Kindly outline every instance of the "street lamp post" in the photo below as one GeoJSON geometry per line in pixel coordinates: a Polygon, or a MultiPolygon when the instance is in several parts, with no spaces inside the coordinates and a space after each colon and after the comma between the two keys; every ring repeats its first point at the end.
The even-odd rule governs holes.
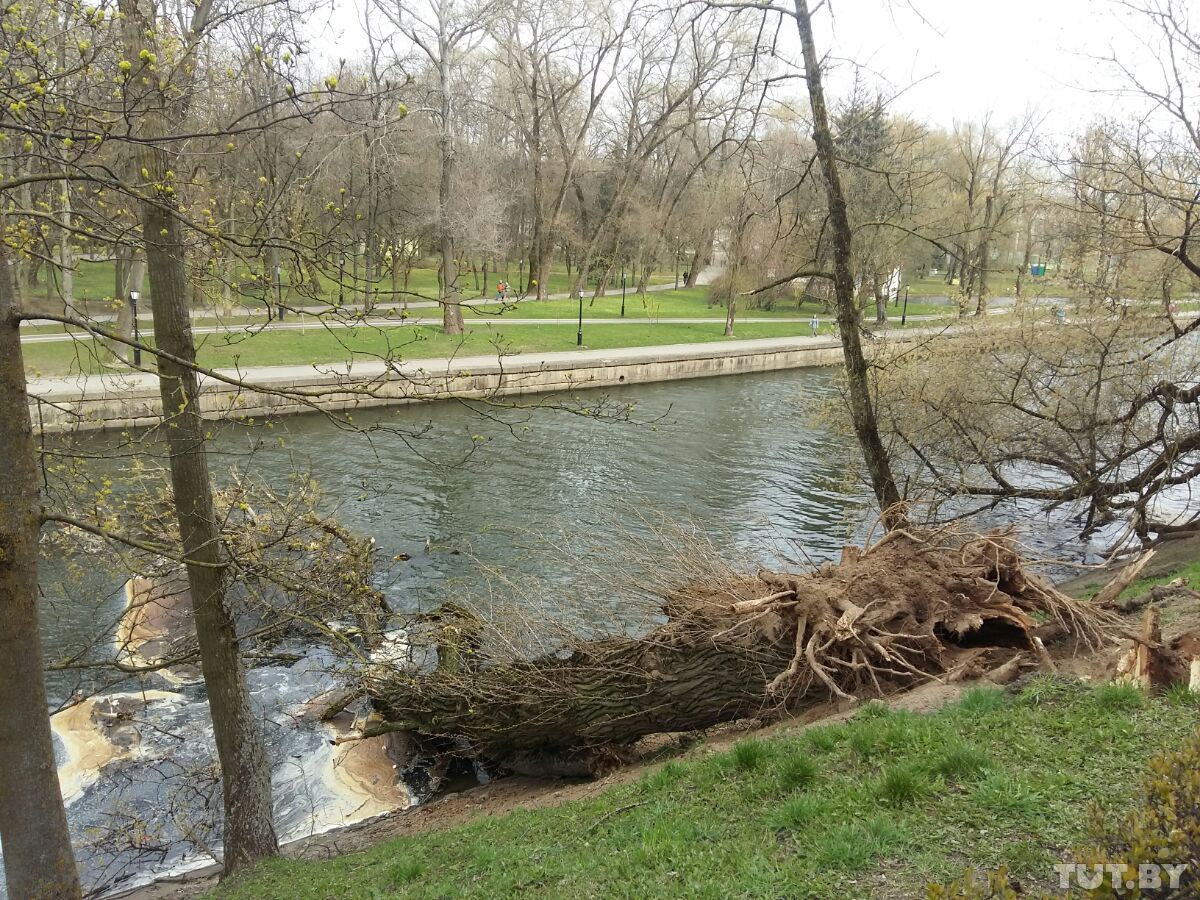
{"type": "Polygon", "coordinates": [[[582,320],[583,318],[583,303],[582,290],[579,297],[579,314],[578,321],[577,346],[582,346],[583,342],[582,320]]]}
{"type": "Polygon", "coordinates": [[[139,292],[135,290],[130,290],[129,297],[132,311],[134,339],[135,345],[133,349],[133,363],[135,367],[141,368],[140,328],[139,330],[137,302],[139,298],[139,292]]]}
{"type": "Polygon", "coordinates": [[[624,262],[622,266],[621,283],[622,289],[621,318],[625,317],[626,289],[626,276],[624,262]]]}
{"type": "Polygon", "coordinates": [[[282,305],[281,267],[277,264],[274,268],[274,284],[275,304],[278,310],[278,317],[281,322],[285,317],[285,311],[282,305]]]}

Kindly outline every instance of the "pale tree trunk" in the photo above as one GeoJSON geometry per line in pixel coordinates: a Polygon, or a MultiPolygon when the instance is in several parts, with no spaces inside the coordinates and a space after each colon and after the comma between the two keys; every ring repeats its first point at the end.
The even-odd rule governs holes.
{"type": "MultiPolygon", "coordinates": [[[[574,290],[570,293],[573,299],[579,299],[587,289],[591,261],[585,245],[584,251],[578,258],[578,270],[574,290]]],[[[573,184],[579,211],[581,226],[581,234],[588,235],[590,226],[585,196],[579,183],[576,179],[573,184]]]]}
{"type": "MultiPolygon", "coordinates": [[[[71,243],[72,213],[72,206],[69,181],[65,179],[61,182],[61,194],[60,223],[58,249],[58,258],[60,270],[60,291],[65,310],[69,312],[74,303],[73,282],[74,273],[71,243]]],[[[58,46],[58,59],[60,71],[67,71],[66,39],[68,28],[64,21],[59,33],[58,46]]]]}
{"type": "Polygon", "coordinates": [[[43,673],[44,663],[38,616],[38,538],[41,522],[41,503],[35,446],[29,413],[19,331],[19,309],[8,258],[0,255],[0,459],[4,459],[4,477],[0,479],[0,787],[0,832],[8,897],[17,898],[79,898],[81,894],[56,767],[43,673]]]}
{"type": "Polygon", "coordinates": [[[1018,312],[1022,307],[1024,278],[1030,267],[1031,263],[1033,241],[1032,240],[1034,218],[1031,214],[1027,218],[1024,236],[1024,247],[1022,263],[1017,273],[1015,288],[1015,299],[1018,312]]]}
{"type": "Polygon", "coordinates": [[[901,504],[901,499],[880,434],[871,393],[868,368],[861,345],[852,270],[852,233],[848,218],[846,201],[840,182],[835,147],[824,96],[819,56],[816,50],[807,0],[794,0],[795,16],[801,41],[807,86],[813,115],[813,136],[825,181],[828,200],[834,263],[834,281],[839,329],[847,375],[849,405],[855,430],[886,528],[902,527],[906,521],[901,504]]]}
{"type": "Polygon", "coordinates": [[[118,297],[122,302],[117,315],[115,330],[122,340],[113,345],[113,355],[123,356],[128,364],[133,365],[134,354],[132,349],[126,342],[132,339],[134,334],[134,319],[130,295],[132,291],[142,292],[145,273],[145,259],[141,253],[136,253],[132,257],[124,259],[120,267],[121,278],[117,286],[118,297]]]}
{"type": "Polygon", "coordinates": [[[454,159],[450,66],[449,55],[451,51],[445,15],[439,14],[437,18],[439,50],[438,64],[441,98],[441,130],[439,143],[441,159],[441,175],[439,185],[439,238],[441,251],[443,326],[444,333],[458,335],[463,333],[464,326],[450,217],[450,204],[452,199],[454,159]]]}
{"type": "Polygon", "coordinates": [[[887,296],[885,292],[885,284],[881,282],[879,275],[877,273],[873,278],[872,286],[876,312],[875,323],[879,325],[886,324],[888,319],[887,314],[887,296]]]}
{"type": "Polygon", "coordinates": [[[709,231],[694,252],[685,286],[687,288],[695,288],[698,284],[698,278],[703,269],[707,267],[711,259],[713,248],[714,235],[709,231]]]}
{"type": "MultiPolygon", "coordinates": [[[[214,509],[212,487],[207,464],[194,341],[187,300],[185,254],[182,227],[165,193],[141,203],[144,245],[152,295],[153,326],[157,348],[170,356],[157,356],[161,400],[165,419],[172,490],[194,611],[195,628],[222,779],[224,814],[224,871],[228,873],[279,853],[272,815],[271,768],[256,713],[252,707],[239,648],[235,618],[227,593],[224,547],[214,509]]],[[[168,183],[168,171],[182,169],[161,140],[136,144],[137,168],[151,185],[168,183]]],[[[161,139],[171,133],[166,113],[174,101],[150,88],[135,128],[137,137],[161,139]]],[[[154,26],[134,0],[121,0],[127,54],[134,60],[154,26]]]]}
{"type": "Polygon", "coordinates": [[[118,299],[124,298],[126,271],[129,261],[129,252],[127,248],[120,246],[116,249],[116,254],[114,258],[114,297],[118,299]]]}
{"type": "Polygon", "coordinates": [[[61,202],[58,250],[58,261],[60,274],[59,289],[64,308],[69,312],[74,303],[74,263],[70,241],[72,221],[72,212],[69,183],[64,180],[61,184],[61,202]]]}
{"type": "Polygon", "coordinates": [[[985,204],[984,221],[979,250],[978,267],[978,274],[976,286],[976,303],[975,316],[984,316],[987,311],[987,275],[990,262],[989,256],[990,248],[990,235],[994,205],[993,196],[989,195],[986,199],[985,204]]]}

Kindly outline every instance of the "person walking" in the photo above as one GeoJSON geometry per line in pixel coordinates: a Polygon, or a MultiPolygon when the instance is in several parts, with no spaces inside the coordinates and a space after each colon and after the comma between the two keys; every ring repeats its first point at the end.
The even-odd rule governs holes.
{"type": "Polygon", "coordinates": [[[814,337],[818,335],[820,324],[819,319],[816,313],[814,313],[811,318],[809,325],[810,325],[811,333],[814,337]]]}

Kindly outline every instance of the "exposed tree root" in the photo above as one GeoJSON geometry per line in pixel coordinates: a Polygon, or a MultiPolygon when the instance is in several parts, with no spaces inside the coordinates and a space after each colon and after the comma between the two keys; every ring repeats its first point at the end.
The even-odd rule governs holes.
{"type": "MultiPolygon", "coordinates": [[[[367,692],[387,721],[454,747],[454,753],[521,770],[602,770],[620,759],[622,750],[646,734],[699,730],[723,721],[776,713],[828,699],[878,697],[932,678],[954,677],[969,660],[982,674],[1009,659],[995,674],[1006,679],[1027,664],[1048,664],[1049,655],[1034,634],[1040,619],[1093,648],[1112,640],[1120,621],[1111,613],[1064,595],[1023,570],[1012,543],[1001,536],[926,535],[896,530],[865,550],[849,547],[841,563],[802,575],[762,572],[717,583],[690,583],[663,596],[664,622],[643,636],[584,641],[526,659],[492,660],[470,670],[445,665],[425,675],[375,667],[364,678],[367,692]],[[987,658],[994,648],[1005,648],[998,658],[987,658]]],[[[489,639],[482,635],[479,654],[486,659],[489,639]]]]}

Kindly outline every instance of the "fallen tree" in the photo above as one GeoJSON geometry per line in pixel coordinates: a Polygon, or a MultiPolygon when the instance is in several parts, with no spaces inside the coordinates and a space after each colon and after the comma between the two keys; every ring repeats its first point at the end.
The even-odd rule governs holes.
{"type": "Polygon", "coordinates": [[[1049,660],[1036,632],[1047,625],[1094,648],[1113,639],[1121,630],[1115,614],[1066,596],[1024,570],[1013,543],[1001,536],[956,536],[946,532],[919,534],[897,529],[866,550],[847,548],[842,561],[803,575],[763,572],[688,583],[662,596],[661,623],[642,636],[566,642],[555,650],[528,657],[497,658],[490,650],[503,644],[495,627],[459,611],[439,620],[433,635],[440,664],[423,674],[384,665],[366,670],[363,688],[375,707],[371,731],[406,730],[439,755],[466,757],[518,772],[581,774],[600,772],[646,734],[700,730],[721,722],[780,713],[829,699],[881,696],[930,679],[950,678],[1025,654],[1033,661],[1049,660]]]}

